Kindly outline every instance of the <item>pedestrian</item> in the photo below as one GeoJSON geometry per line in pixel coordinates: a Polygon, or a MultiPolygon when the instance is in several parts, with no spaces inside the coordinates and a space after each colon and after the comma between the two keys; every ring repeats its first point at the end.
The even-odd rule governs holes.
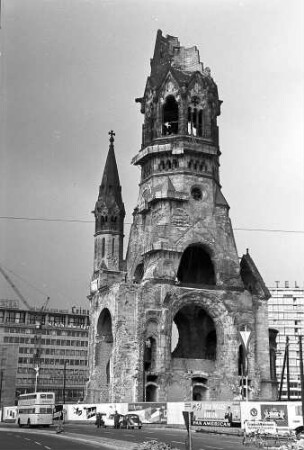
{"type": "Polygon", "coordinates": [[[101,426],[101,415],[102,414],[98,413],[97,412],[96,421],[97,428],[100,428],[101,426]]]}
{"type": "Polygon", "coordinates": [[[58,418],[58,422],[56,430],[56,433],[60,433],[64,431],[64,411],[62,410],[61,409],[60,414],[58,418]]]}
{"type": "Polygon", "coordinates": [[[119,415],[117,411],[118,410],[115,410],[114,417],[114,428],[117,429],[119,428],[119,415]]]}
{"type": "Polygon", "coordinates": [[[232,417],[233,419],[231,408],[232,407],[228,406],[224,417],[231,425],[232,421],[232,417]]]}

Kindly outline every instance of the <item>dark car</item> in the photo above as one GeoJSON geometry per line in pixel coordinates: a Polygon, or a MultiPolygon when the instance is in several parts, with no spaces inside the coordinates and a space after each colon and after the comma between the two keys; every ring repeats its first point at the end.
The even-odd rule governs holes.
{"type": "Polygon", "coordinates": [[[134,429],[136,428],[141,429],[142,427],[142,422],[137,414],[126,414],[123,418],[122,424],[121,427],[129,429],[134,429]]]}

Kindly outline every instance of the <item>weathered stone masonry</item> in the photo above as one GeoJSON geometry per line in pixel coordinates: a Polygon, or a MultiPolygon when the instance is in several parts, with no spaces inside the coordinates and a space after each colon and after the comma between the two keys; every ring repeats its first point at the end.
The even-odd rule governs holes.
{"type": "Polygon", "coordinates": [[[269,347],[274,348],[275,333],[269,334],[267,311],[268,291],[248,251],[239,262],[229,215],[229,206],[222,193],[219,175],[219,160],[220,154],[217,121],[221,106],[216,85],[208,68],[203,68],[197,47],[183,48],[176,37],[162,35],[159,31],[143,98],[138,99],[144,119],[141,149],[131,162],[141,168],[138,202],[134,210],[126,259],[123,260],[123,225],[125,213],[114,152],[114,133],[111,131],[110,148],[94,212],[96,221],[95,234],[94,271],[89,299],[91,305],[90,356],[90,379],[87,386],[87,401],[108,402],[210,400],[231,400],[241,395],[256,399],[273,399],[276,395],[276,380],[270,369],[269,347]],[[242,330],[250,336],[248,346],[241,339],[242,330]]]}

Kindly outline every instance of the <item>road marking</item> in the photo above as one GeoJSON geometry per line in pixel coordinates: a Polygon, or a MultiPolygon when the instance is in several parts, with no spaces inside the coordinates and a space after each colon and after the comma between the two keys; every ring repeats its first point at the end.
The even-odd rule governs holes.
{"type": "Polygon", "coordinates": [[[47,450],[51,450],[51,447],[45,446],[44,446],[47,450]]]}
{"type": "Polygon", "coordinates": [[[172,440],[172,443],[183,444],[184,444],[184,442],[178,441],[176,441],[172,440]]]}
{"type": "Polygon", "coordinates": [[[41,446],[42,444],[40,442],[34,441],[36,444],[41,446]]]}
{"type": "Polygon", "coordinates": [[[206,444],[206,447],[215,449],[219,450],[223,450],[223,448],[219,447],[211,446],[206,444]]]}
{"type": "Polygon", "coordinates": [[[25,440],[30,441],[32,440],[29,438],[24,438],[25,440]]]}

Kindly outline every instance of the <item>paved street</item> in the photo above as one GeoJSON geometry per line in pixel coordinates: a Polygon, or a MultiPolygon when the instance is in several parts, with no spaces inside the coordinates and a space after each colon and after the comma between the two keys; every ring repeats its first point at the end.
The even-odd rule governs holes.
{"type": "MultiPolygon", "coordinates": [[[[164,428],[165,429],[144,427],[142,430],[108,429],[101,428],[99,429],[92,425],[66,424],[64,433],[57,435],[54,428],[46,429],[20,429],[14,425],[1,424],[0,428],[1,438],[1,446],[7,450],[40,449],[52,450],[69,449],[73,450],[95,448],[102,450],[107,449],[131,450],[135,443],[151,440],[153,439],[165,442],[181,450],[185,450],[185,440],[187,435],[185,430],[164,428]]],[[[193,433],[193,450],[243,450],[243,447],[240,436],[230,435],[224,435],[201,433],[193,433]]]]}
{"type": "Polygon", "coordinates": [[[78,442],[74,440],[71,442],[61,438],[53,433],[45,434],[25,430],[21,432],[17,432],[13,429],[7,431],[0,428],[1,448],[8,450],[43,450],[70,450],[68,449],[79,450],[92,449],[109,450],[109,446],[103,446],[99,443],[94,444],[81,441],[78,442]]]}

